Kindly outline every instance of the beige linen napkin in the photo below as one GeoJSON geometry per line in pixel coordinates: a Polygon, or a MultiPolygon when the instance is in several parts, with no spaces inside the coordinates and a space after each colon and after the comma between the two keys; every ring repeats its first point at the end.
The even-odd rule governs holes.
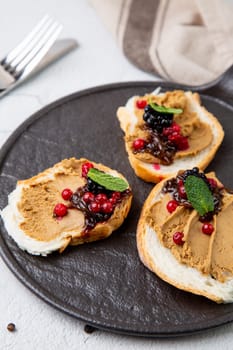
{"type": "Polygon", "coordinates": [[[93,5],[117,40],[125,54],[135,65],[144,70],[170,80],[190,85],[197,85],[209,82],[215,79],[233,64],[233,3],[225,0],[89,0],[93,5]]]}

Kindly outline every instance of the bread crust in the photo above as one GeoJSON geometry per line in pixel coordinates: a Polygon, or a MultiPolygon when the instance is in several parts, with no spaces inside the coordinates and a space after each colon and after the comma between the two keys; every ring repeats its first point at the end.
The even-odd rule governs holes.
{"type": "MultiPolygon", "coordinates": [[[[224,137],[224,132],[222,127],[217,118],[204,107],[200,105],[201,103],[200,97],[198,93],[193,93],[189,91],[185,93],[190,102],[195,106],[198,106],[204,115],[208,118],[209,124],[214,125],[216,132],[213,141],[209,150],[207,154],[199,159],[192,166],[197,166],[201,170],[205,170],[214,157],[218,149],[221,144],[224,137]]],[[[150,182],[156,183],[166,178],[173,176],[177,171],[176,164],[178,164],[179,159],[175,159],[171,165],[166,166],[166,173],[162,170],[158,170],[151,165],[140,160],[136,157],[129,146],[125,141],[125,145],[131,167],[134,169],[136,175],[145,181],[150,182]]],[[[133,129],[134,129],[133,124],[132,116],[126,106],[124,107],[119,107],[117,111],[117,117],[120,123],[121,128],[125,134],[125,138],[131,134],[133,129]]],[[[193,156],[188,156],[184,157],[187,161],[194,159],[193,156]]]]}

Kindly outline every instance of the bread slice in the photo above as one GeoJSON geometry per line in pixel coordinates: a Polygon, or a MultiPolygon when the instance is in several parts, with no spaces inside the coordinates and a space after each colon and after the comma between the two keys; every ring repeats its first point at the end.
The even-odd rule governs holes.
{"type": "MultiPolygon", "coordinates": [[[[85,231],[86,224],[83,212],[75,208],[68,210],[68,214],[61,218],[54,217],[54,208],[57,203],[62,203],[69,206],[70,202],[62,198],[61,193],[63,189],[68,188],[74,192],[80,187],[84,186],[88,180],[82,176],[82,165],[90,161],[83,158],[79,159],[72,158],[61,161],[50,168],[29,179],[18,181],[16,188],[8,197],[8,205],[2,210],[1,215],[9,235],[13,238],[20,248],[32,254],[44,256],[58,249],[61,253],[68,245],[76,245],[97,240],[102,239],[107,237],[122,224],[128,213],[131,205],[132,196],[131,191],[115,204],[114,210],[110,217],[105,221],[98,222],[93,228],[85,231]]],[[[121,178],[128,182],[120,173],[103,165],[92,162],[95,168],[113,176],[121,178]]]]}
{"type": "MultiPolygon", "coordinates": [[[[166,180],[163,180],[153,188],[145,202],[139,220],[137,230],[137,247],[140,258],[144,265],[166,282],[176,287],[185,291],[204,296],[218,303],[229,303],[233,302],[233,280],[232,273],[225,271],[224,260],[226,256],[223,257],[222,266],[218,266],[227,276],[224,281],[214,278],[212,274],[202,272],[194,266],[180,261],[172,251],[172,246],[170,249],[164,245],[159,234],[161,227],[161,211],[153,216],[151,220],[151,208],[165,196],[161,191],[166,180]]],[[[210,244],[213,244],[213,240],[217,236],[213,237],[195,231],[194,233],[202,239],[211,240],[210,244]]],[[[224,254],[228,255],[232,262],[232,248],[228,247],[224,254]]],[[[230,237],[233,235],[233,230],[230,225],[226,221],[226,226],[223,227],[224,231],[227,225],[230,231],[230,237]]],[[[233,195],[225,192],[224,196],[227,196],[227,200],[233,201],[233,195]]],[[[232,239],[230,238],[229,247],[232,243],[232,239]]],[[[187,245],[184,249],[187,251],[187,245]]],[[[200,250],[200,246],[197,248],[200,250]]],[[[229,216],[227,220],[229,221],[229,216]]]]}
{"type": "MultiPolygon", "coordinates": [[[[135,96],[130,98],[124,107],[119,107],[117,111],[117,117],[120,123],[121,128],[125,134],[125,145],[128,155],[129,161],[137,176],[146,181],[156,183],[177,173],[179,169],[191,168],[196,166],[203,170],[205,169],[214,157],[224,137],[224,132],[221,125],[215,116],[211,113],[207,111],[205,107],[201,106],[200,97],[198,93],[192,93],[191,91],[183,92],[187,102],[188,110],[191,112],[196,112],[200,121],[209,125],[213,136],[210,144],[205,148],[193,155],[186,156],[182,156],[182,152],[178,152],[172,164],[168,165],[159,164],[154,160],[145,161],[140,159],[137,154],[134,153],[132,147],[132,143],[126,141],[134,136],[139,121],[135,113],[135,106],[136,100],[146,98],[147,100],[152,96],[157,96],[161,97],[165,95],[165,93],[158,93],[157,89],[154,93],[148,94],[143,97],[135,96]]],[[[176,94],[177,90],[172,93],[176,94]]]]}

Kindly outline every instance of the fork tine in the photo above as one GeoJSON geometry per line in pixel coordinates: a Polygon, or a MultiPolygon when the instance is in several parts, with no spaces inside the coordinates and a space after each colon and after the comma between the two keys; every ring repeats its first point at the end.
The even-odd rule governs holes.
{"type": "Polygon", "coordinates": [[[29,74],[37,65],[48,51],[50,48],[54,43],[63,27],[61,24],[56,23],[56,25],[53,25],[43,38],[42,38],[38,44],[30,53],[16,68],[15,74],[19,77],[19,75],[21,79],[29,74]]]}
{"type": "Polygon", "coordinates": [[[39,31],[43,28],[44,24],[49,18],[50,17],[46,14],[34,28],[23,40],[12,50],[2,59],[1,64],[5,65],[9,65],[18,55],[28,44],[37,33],[39,31]]]}
{"type": "Polygon", "coordinates": [[[28,43],[24,48],[22,48],[20,52],[15,57],[12,61],[9,62],[8,66],[6,66],[6,70],[7,69],[10,71],[14,71],[14,70],[19,63],[26,57],[30,54],[30,50],[31,52],[37,45],[41,38],[46,34],[49,29],[53,24],[54,23],[53,19],[49,18],[45,21],[43,26],[37,32],[28,43]]]}

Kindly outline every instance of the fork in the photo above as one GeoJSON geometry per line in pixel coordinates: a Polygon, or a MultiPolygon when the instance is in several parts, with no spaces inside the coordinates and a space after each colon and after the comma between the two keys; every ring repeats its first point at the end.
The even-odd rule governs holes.
{"type": "Polygon", "coordinates": [[[0,97],[1,97],[17,86],[27,78],[34,72],[35,72],[38,65],[49,50],[56,40],[59,34],[62,29],[62,25],[55,21],[49,16],[45,15],[41,20],[25,38],[22,42],[7,54],[4,58],[0,60],[0,97]]]}

